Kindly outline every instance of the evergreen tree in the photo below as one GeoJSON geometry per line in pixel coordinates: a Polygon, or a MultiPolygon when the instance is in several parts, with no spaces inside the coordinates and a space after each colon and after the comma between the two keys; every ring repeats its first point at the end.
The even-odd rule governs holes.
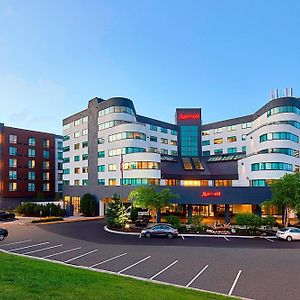
{"type": "Polygon", "coordinates": [[[122,203],[118,194],[114,194],[111,199],[112,200],[108,205],[107,207],[105,216],[108,227],[113,228],[120,228],[124,227],[128,219],[125,209],[125,208],[122,203]]]}

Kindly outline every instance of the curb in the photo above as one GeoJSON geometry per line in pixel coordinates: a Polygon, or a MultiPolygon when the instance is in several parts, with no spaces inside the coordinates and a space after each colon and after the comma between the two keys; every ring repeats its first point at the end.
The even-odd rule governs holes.
{"type": "Polygon", "coordinates": [[[34,223],[30,222],[29,224],[38,225],[49,225],[53,224],[70,223],[76,222],[89,221],[102,220],[105,218],[103,217],[95,217],[91,218],[88,219],[84,218],[83,218],[71,220],[64,220],[60,221],[46,222],[34,223]]]}
{"type": "MultiPolygon", "coordinates": [[[[187,237],[191,237],[204,238],[202,237],[208,238],[206,237],[213,238],[232,238],[251,239],[260,238],[277,239],[277,237],[275,236],[245,236],[221,235],[217,235],[199,234],[180,234],[179,236],[187,237]]],[[[133,235],[140,236],[140,233],[130,232],[123,232],[109,229],[106,224],[106,226],[104,228],[105,231],[113,234],[128,235],[133,235]]]]}
{"type": "Polygon", "coordinates": [[[79,269],[91,271],[99,273],[109,274],[112,275],[127,278],[131,278],[140,281],[151,283],[153,283],[165,286],[175,287],[188,290],[193,290],[195,291],[207,293],[213,295],[225,296],[229,298],[247,300],[254,300],[250,298],[245,298],[232,295],[229,295],[202,289],[198,289],[190,287],[181,286],[179,285],[155,280],[151,280],[147,278],[138,277],[131,275],[114,273],[114,272],[102,269],[91,268],[89,267],[81,266],[70,264],[65,263],[65,262],[48,259],[43,259],[43,258],[26,255],[25,255],[18,253],[14,253],[6,251],[7,250],[0,249],[0,252],[10,255],[12,255],[35,260],[44,261],[77,269],[79,269]]]}

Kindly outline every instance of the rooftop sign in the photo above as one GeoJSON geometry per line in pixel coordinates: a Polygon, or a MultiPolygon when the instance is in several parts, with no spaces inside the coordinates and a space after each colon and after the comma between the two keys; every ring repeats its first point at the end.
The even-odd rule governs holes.
{"type": "Polygon", "coordinates": [[[200,115],[199,113],[191,114],[186,114],[180,113],[178,116],[178,120],[196,120],[194,119],[198,120],[200,119],[200,115]]]}

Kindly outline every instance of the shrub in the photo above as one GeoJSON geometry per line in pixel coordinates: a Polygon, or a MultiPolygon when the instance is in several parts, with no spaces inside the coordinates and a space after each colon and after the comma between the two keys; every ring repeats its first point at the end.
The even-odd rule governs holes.
{"type": "Polygon", "coordinates": [[[262,219],[262,225],[267,226],[265,227],[269,230],[273,228],[272,227],[276,226],[277,222],[276,223],[276,218],[273,216],[269,215],[263,218],[262,219]]]}
{"type": "Polygon", "coordinates": [[[204,231],[202,230],[201,229],[202,226],[201,223],[203,220],[203,216],[199,215],[196,215],[192,216],[192,218],[191,222],[192,228],[196,229],[198,231],[204,231]]]}
{"type": "Polygon", "coordinates": [[[130,214],[130,218],[134,224],[138,218],[138,208],[132,206],[131,209],[130,214]]]}
{"type": "Polygon", "coordinates": [[[261,217],[258,216],[258,215],[251,213],[242,213],[236,215],[235,218],[237,225],[241,226],[245,226],[247,230],[248,229],[255,231],[261,226],[262,222],[261,217]]]}
{"type": "Polygon", "coordinates": [[[49,203],[46,205],[37,204],[29,202],[27,202],[17,206],[16,211],[16,213],[26,216],[31,217],[47,217],[51,215],[52,216],[61,216],[61,217],[65,216],[65,210],[60,208],[60,206],[52,203],[49,203]],[[39,213],[42,212],[42,214],[39,213]]]}
{"type": "Polygon", "coordinates": [[[97,203],[95,197],[89,193],[83,195],[80,200],[80,212],[85,216],[95,216],[96,214],[97,203]]]}
{"type": "Polygon", "coordinates": [[[168,215],[170,216],[166,216],[166,219],[169,224],[173,227],[177,229],[180,229],[181,227],[181,223],[179,217],[172,215],[168,215]]]}
{"type": "Polygon", "coordinates": [[[113,228],[120,228],[124,227],[128,219],[125,208],[122,203],[120,199],[120,196],[116,194],[115,193],[112,197],[112,202],[108,203],[105,216],[108,227],[113,228]]]}
{"type": "Polygon", "coordinates": [[[61,217],[47,217],[49,218],[44,218],[36,220],[32,220],[32,223],[39,223],[50,222],[61,221],[65,220],[61,217]]]}

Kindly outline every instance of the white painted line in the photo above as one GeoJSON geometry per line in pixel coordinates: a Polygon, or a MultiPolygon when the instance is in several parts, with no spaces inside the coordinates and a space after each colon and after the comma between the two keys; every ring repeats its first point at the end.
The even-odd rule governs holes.
{"type": "Polygon", "coordinates": [[[208,265],[206,265],[192,280],[185,286],[188,287],[202,274],[208,267],[208,265]]]}
{"type": "Polygon", "coordinates": [[[181,235],[182,239],[184,240],[185,239],[183,235],[181,235]]]}
{"type": "Polygon", "coordinates": [[[48,247],[40,249],[34,250],[28,252],[22,253],[25,255],[32,253],[44,251],[59,247],[63,246],[63,244],[59,244],[59,245],[48,247]]]}
{"type": "Polygon", "coordinates": [[[228,242],[229,242],[229,239],[227,237],[223,236],[224,239],[228,242]]]}
{"type": "Polygon", "coordinates": [[[143,259],[125,268],[118,272],[117,274],[123,273],[125,271],[141,263],[150,258],[152,257],[150,256],[148,256],[143,259]]]}
{"type": "Polygon", "coordinates": [[[266,238],[264,239],[270,242],[274,243],[274,240],[268,239],[270,238],[266,238]]]}
{"type": "Polygon", "coordinates": [[[94,249],[94,250],[88,252],[73,258],[69,259],[63,262],[68,263],[75,260],[88,255],[97,251],[98,251],[98,249],[94,249]]]}
{"type": "Polygon", "coordinates": [[[57,255],[66,253],[81,249],[81,247],[76,247],[78,248],[74,248],[63,251],[53,254],[52,254],[41,258],[46,259],[54,256],[58,256],[57,255]]]}
{"type": "Polygon", "coordinates": [[[232,295],[232,293],[235,287],[240,276],[242,271],[240,269],[236,277],[230,290],[228,294],[228,295],[232,295]]]}
{"type": "Polygon", "coordinates": [[[151,277],[150,280],[152,280],[158,276],[171,267],[179,261],[177,260],[175,261],[166,267],[156,274],[151,277]]]}
{"type": "Polygon", "coordinates": [[[100,265],[110,261],[114,260],[127,254],[128,253],[123,253],[123,254],[110,258],[98,263],[91,266],[89,267],[92,268],[93,268],[100,265]]]}
{"type": "Polygon", "coordinates": [[[141,233],[139,236],[139,240],[142,236],[142,235],[141,233]]]}
{"type": "Polygon", "coordinates": [[[30,240],[26,240],[14,242],[6,244],[0,245],[2,248],[2,246],[6,246],[22,243],[29,242],[33,241],[31,239],[30,240]]]}
{"type": "Polygon", "coordinates": [[[34,247],[42,245],[48,244],[51,242],[46,241],[48,242],[45,242],[37,244],[24,247],[16,248],[7,250],[10,251],[16,251],[25,249],[34,247]]]}

